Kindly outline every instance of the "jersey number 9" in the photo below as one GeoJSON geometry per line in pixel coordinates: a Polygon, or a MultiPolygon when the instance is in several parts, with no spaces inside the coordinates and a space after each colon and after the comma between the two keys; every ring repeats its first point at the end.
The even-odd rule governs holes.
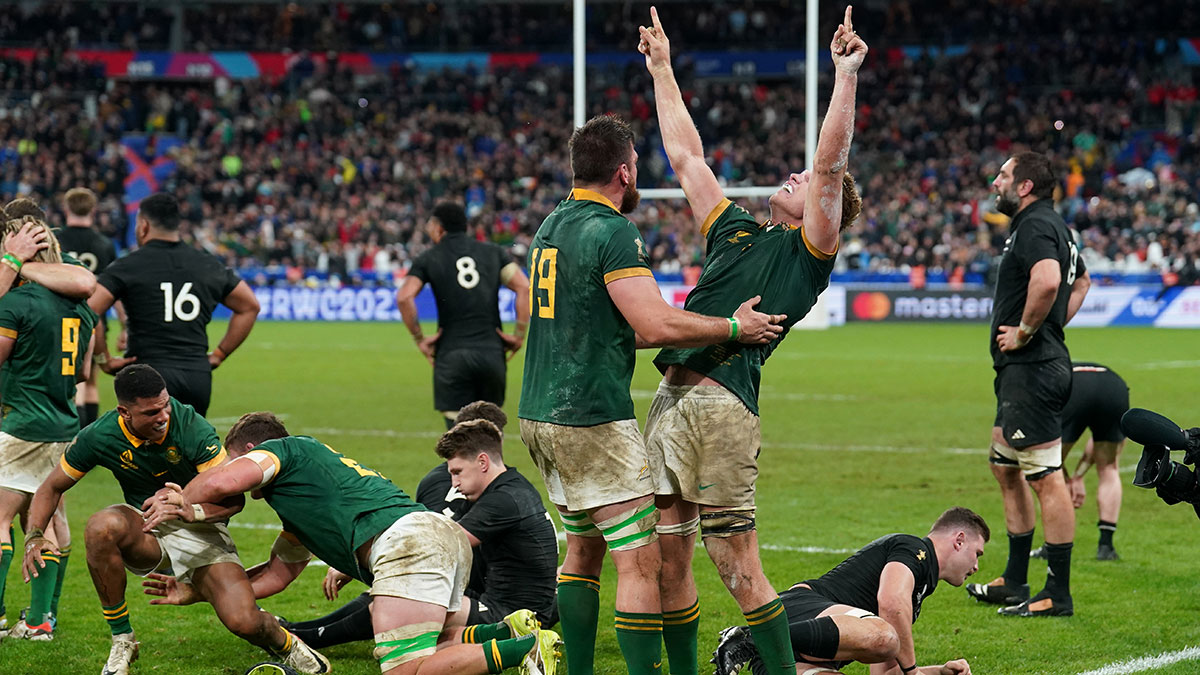
{"type": "Polygon", "coordinates": [[[76,372],[76,364],[80,334],[81,319],[75,318],[63,318],[61,325],[62,332],[61,349],[64,354],[61,361],[61,376],[74,376],[76,372]]]}

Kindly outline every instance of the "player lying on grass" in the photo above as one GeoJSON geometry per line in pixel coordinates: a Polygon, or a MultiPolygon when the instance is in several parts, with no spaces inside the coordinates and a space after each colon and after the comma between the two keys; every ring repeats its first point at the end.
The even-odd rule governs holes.
{"type": "MultiPolygon", "coordinates": [[[[291,436],[278,418],[269,412],[247,413],[232,427],[224,442],[233,460],[179,489],[175,484],[160,492],[146,525],[189,517],[193,504],[220,501],[249,491],[275,510],[286,529],[267,562],[248,570],[257,599],[280,592],[300,574],[313,553],[337,570],[371,586],[371,616],[376,644],[374,653],[383,673],[480,675],[518,666],[529,675],[554,675],[562,642],[555,632],[537,629],[536,622],[515,626],[502,622],[474,627],[473,632],[484,644],[438,646],[458,632],[448,625],[450,615],[460,611],[471,562],[471,548],[465,532],[447,516],[427,511],[383,476],[308,436],[291,436]]],[[[200,600],[188,585],[161,575],[147,585],[149,594],[160,595],[167,604],[186,604],[200,600]]]]}
{"type": "MultiPolygon", "coordinates": [[[[933,593],[940,580],[960,587],[978,568],[978,560],[991,533],[981,516],[963,507],[954,507],[940,515],[925,538],[895,533],[877,539],[819,578],[799,583],[779,595],[786,611],[797,674],[835,673],[853,661],[870,664],[871,675],[970,675],[970,666],[964,659],[954,660],[939,666],[917,666],[912,630],[924,599],[933,593]]],[[[746,626],[725,628],[713,658],[717,675],[730,675],[744,671],[747,666],[754,675],[768,672],[746,626]]]]}
{"type": "Polygon", "coordinates": [[[328,661],[279,626],[275,618],[256,607],[252,590],[224,521],[244,507],[241,495],[193,503],[187,521],[146,523],[155,491],[172,481],[182,485],[219,465],[227,458],[213,427],[190,407],[169,397],[163,378],[149,365],[134,364],[119,372],[113,380],[118,406],[78,434],[32,498],[22,571],[26,582],[46,571],[46,553],[55,558],[61,551],[41,534],[63,494],[95,467],[110,469],[121,487],[126,502],[107,507],[89,517],[85,533],[86,561],[112,635],[112,644],[103,675],[125,675],[139,650],[125,599],[126,569],[141,576],[170,567],[178,577],[193,584],[198,596],[210,602],[223,624],[233,633],[303,673],[327,673],[328,661]]]}

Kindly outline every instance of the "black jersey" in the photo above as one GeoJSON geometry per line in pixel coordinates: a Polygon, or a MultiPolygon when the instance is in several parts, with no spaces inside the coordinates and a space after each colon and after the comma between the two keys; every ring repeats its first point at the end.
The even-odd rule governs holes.
{"type": "Polygon", "coordinates": [[[529,608],[540,615],[549,615],[555,600],[558,553],[556,531],[536,488],[514,468],[510,467],[487,487],[459,522],[464,529],[480,541],[479,550],[486,564],[485,588],[488,594],[500,607],[529,608]]]}
{"type": "Polygon", "coordinates": [[[994,299],[993,318],[990,333],[990,348],[996,369],[1009,363],[1032,362],[1069,357],[1063,330],[1066,320],[1067,304],[1074,282],[1086,269],[1073,236],[1061,217],[1054,209],[1052,199],[1043,199],[1026,206],[1013,219],[999,267],[994,299]],[[996,341],[999,325],[1019,326],[1026,302],[1031,269],[1044,258],[1058,261],[1061,276],[1056,298],[1043,324],[1027,345],[1016,351],[1001,352],[996,341]]]}
{"type": "Polygon", "coordinates": [[[436,300],[439,328],[442,333],[437,345],[438,351],[487,348],[503,351],[503,344],[495,330],[501,327],[498,296],[501,270],[512,261],[508,253],[496,245],[477,241],[462,233],[447,233],[440,242],[415,260],[408,273],[431,285],[436,300]]]}
{"type": "Polygon", "coordinates": [[[116,251],[112,240],[90,227],[78,227],[66,226],[55,231],[55,235],[60,244],[61,250],[76,258],[94,274],[98,274],[104,271],[116,258],[116,251]]]}
{"type": "Polygon", "coordinates": [[[914,578],[912,601],[912,615],[914,623],[918,618],[923,600],[933,593],[939,581],[939,567],[934,547],[929,539],[906,534],[890,534],[875,540],[842,562],[818,579],[805,582],[814,590],[830,600],[878,614],[878,596],[881,573],[889,562],[900,562],[912,571],[914,578]]]}
{"type": "Polygon", "coordinates": [[[208,341],[206,329],[215,307],[232,292],[240,280],[235,272],[214,256],[182,242],[151,240],[135,251],[113,262],[98,278],[98,282],[111,292],[115,299],[123,302],[128,316],[129,347],[126,354],[138,357],[139,362],[162,367],[206,371],[210,369],[207,359],[208,341]]]}
{"type": "Polygon", "coordinates": [[[443,514],[457,521],[471,509],[471,503],[458,489],[453,486],[452,477],[449,472],[447,463],[443,462],[430,470],[418,485],[415,497],[417,501],[431,511],[443,514]]]}

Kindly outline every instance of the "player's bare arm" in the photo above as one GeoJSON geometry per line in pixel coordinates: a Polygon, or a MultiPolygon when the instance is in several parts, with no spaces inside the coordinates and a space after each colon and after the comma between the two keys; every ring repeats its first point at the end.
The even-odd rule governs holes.
{"type": "Polygon", "coordinates": [[[654,80],[655,97],[660,131],[670,163],[679,180],[691,207],[697,224],[702,224],[713,209],[723,201],[724,194],[713,172],[706,162],[701,139],[681,95],[671,64],[669,41],[662,27],[656,8],[651,7],[652,27],[639,26],[640,40],[638,49],[645,57],[647,68],[654,80]]]}
{"type": "Polygon", "coordinates": [[[787,318],[783,315],[767,315],[753,309],[762,298],[756,296],[743,303],[731,318],[711,317],[675,308],[664,300],[654,279],[648,276],[633,276],[611,282],[606,287],[611,299],[634,330],[647,344],[657,346],[669,345],[682,347],[703,346],[734,340],[749,344],[764,344],[777,338],[782,331],[781,323],[787,318]]]}
{"type": "Polygon", "coordinates": [[[1050,258],[1039,260],[1031,269],[1027,290],[1027,297],[1023,311],[1020,326],[999,326],[996,338],[1000,350],[1005,352],[1018,350],[1024,347],[1041,326],[1053,306],[1061,280],[1060,264],[1057,260],[1050,258]]]}
{"type": "Polygon", "coordinates": [[[142,507],[144,520],[143,531],[149,532],[162,522],[177,519],[186,522],[214,522],[226,520],[243,510],[245,503],[244,494],[238,493],[225,498],[221,502],[189,504],[182,495],[184,489],[176,483],[167,482],[164,487],[143,502],[142,507]]]}
{"type": "Polygon", "coordinates": [[[95,276],[88,270],[78,265],[36,262],[31,260],[39,252],[49,247],[48,234],[44,227],[33,223],[25,223],[21,229],[8,236],[0,247],[3,251],[4,264],[0,266],[0,296],[4,295],[11,287],[18,275],[65,297],[82,300],[89,297],[96,285],[95,276]]]}
{"type": "Polygon", "coordinates": [[[412,336],[417,347],[431,365],[434,361],[436,349],[436,343],[441,334],[441,330],[429,337],[424,336],[418,317],[415,298],[424,286],[424,281],[414,276],[406,276],[396,295],[397,306],[401,314],[402,320],[412,336]]]}
{"type": "Polygon", "coordinates": [[[214,370],[243,343],[251,331],[260,310],[260,304],[253,292],[245,281],[240,281],[222,301],[233,313],[229,321],[226,333],[208,356],[210,367],[214,370]]]}
{"type": "Polygon", "coordinates": [[[501,270],[501,279],[503,284],[515,293],[514,305],[515,321],[513,334],[508,334],[497,328],[498,335],[504,343],[504,349],[508,353],[507,360],[511,360],[522,347],[529,323],[530,309],[529,279],[516,263],[510,263],[501,270]]]}
{"type": "Polygon", "coordinates": [[[842,211],[842,184],[847,165],[854,129],[857,81],[857,73],[868,51],[868,45],[854,31],[852,21],[852,6],[847,6],[843,21],[835,32],[830,48],[836,71],[833,90],[827,114],[822,124],[813,158],[813,168],[810,178],[803,216],[804,230],[807,240],[820,251],[830,253],[836,251],[839,242],[842,211]]]}
{"type": "Polygon", "coordinates": [[[1071,292],[1068,301],[1066,314],[1064,325],[1069,324],[1082,305],[1091,285],[1090,274],[1085,270],[1082,275],[1078,276],[1072,286],[1071,292]]]}
{"type": "Polygon", "coordinates": [[[896,631],[900,644],[895,660],[882,664],[887,667],[882,672],[902,675],[902,669],[916,664],[915,650],[912,633],[912,597],[915,581],[912,571],[900,562],[890,562],[884,568],[881,574],[877,599],[880,618],[884,619],[896,631]]]}
{"type": "MultiPolygon", "coordinates": [[[[107,342],[107,327],[105,321],[98,321],[94,330],[95,339],[94,343],[93,360],[100,369],[111,376],[127,365],[136,361],[136,357],[120,358],[112,357],[107,342]]],[[[117,300],[104,285],[97,284],[94,290],[88,299],[88,306],[99,316],[104,316],[117,300]]]]}
{"type": "Polygon", "coordinates": [[[75,485],[76,481],[64,472],[60,466],[56,466],[34,494],[30,505],[25,538],[25,548],[22,566],[22,574],[24,581],[28,583],[32,577],[37,577],[45,565],[42,554],[48,552],[58,555],[59,551],[51,542],[42,535],[64,493],[75,485]]]}

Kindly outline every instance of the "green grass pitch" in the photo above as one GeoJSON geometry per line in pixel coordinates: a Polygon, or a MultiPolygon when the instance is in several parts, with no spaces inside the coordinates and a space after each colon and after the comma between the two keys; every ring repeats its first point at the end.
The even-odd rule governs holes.
{"type": "MultiPolygon", "coordinates": [[[[822,331],[793,333],[765,368],[762,402],[764,443],[758,492],[760,540],[766,573],[778,589],[824,572],[845,554],[800,552],[801,546],[830,551],[854,549],[883,534],[900,531],[921,534],[946,506],[964,505],[982,512],[995,533],[974,580],[987,581],[1002,571],[1007,551],[1000,494],[987,468],[985,448],[994,411],[986,326],[854,325],[822,331]]],[[[976,673],[1079,673],[1114,662],[1200,645],[1200,564],[1200,523],[1186,504],[1167,508],[1153,493],[1128,486],[1115,543],[1123,559],[1112,564],[1094,561],[1097,536],[1094,473],[1088,476],[1089,501],[1079,512],[1072,579],[1077,615],[1071,619],[1009,620],[944,583],[926,603],[914,633],[921,665],[966,657],[976,673]]],[[[399,324],[318,324],[262,322],[243,347],[216,374],[211,419],[222,435],[239,413],[267,409],[283,414],[292,433],[313,434],[349,456],[381,471],[408,492],[437,460],[432,449],[443,423],[432,409],[430,369],[399,324]]],[[[88,514],[121,498],[112,476],[98,469],[68,494],[68,511],[76,539],[54,642],[33,644],[10,640],[0,643],[0,674],[98,672],[106,657],[110,638],[85,566],[82,533],[88,514]]],[[[1132,388],[1132,405],[1158,410],[1186,426],[1200,424],[1200,337],[1195,332],[1133,328],[1067,330],[1073,356],[1105,363],[1124,376],[1132,388]]],[[[132,576],[127,597],[142,649],[134,673],[240,673],[266,656],[225,631],[206,604],[183,608],[151,607],[132,576]]],[[[694,561],[702,606],[701,649],[706,660],[718,630],[741,619],[703,551],[694,561]]],[[[292,619],[314,618],[338,606],[324,601],[318,586],[326,568],[313,565],[285,593],[261,602],[266,609],[292,619]]],[[[247,565],[265,558],[278,522],[265,504],[253,503],[234,519],[232,531],[247,565]]],[[[597,673],[624,673],[610,621],[616,576],[608,566],[604,576],[597,673]]],[[[509,369],[508,462],[539,483],[515,424],[521,366],[519,357],[509,369]]],[[[368,643],[327,649],[338,674],[378,673],[368,643]]],[[[643,351],[632,388],[642,422],[658,377],[643,351]]],[[[10,622],[29,600],[16,563],[9,572],[6,598],[10,622]]],[[[1141,447],[1130,445],[1122,460],[1127,480],[1141,447]]],[[[1192,673],[1200,667],[1192,660],[1156,672],[1192,673]]],[[[103,410],[112,405],[111,378],[102,375],[103,410]]],[[[1044,564],[1034,563],[1030,580],[1036,590],[1044,580],[1044,564]]],[[[342,593],[346,600],[362,588],[357,582],[342,593]]],[[[867,668],[855,664],[846,672],[865,673],[867,668]]],[[[220,336],[225,324],[213,324],[212,334],[220,336]]]]}

